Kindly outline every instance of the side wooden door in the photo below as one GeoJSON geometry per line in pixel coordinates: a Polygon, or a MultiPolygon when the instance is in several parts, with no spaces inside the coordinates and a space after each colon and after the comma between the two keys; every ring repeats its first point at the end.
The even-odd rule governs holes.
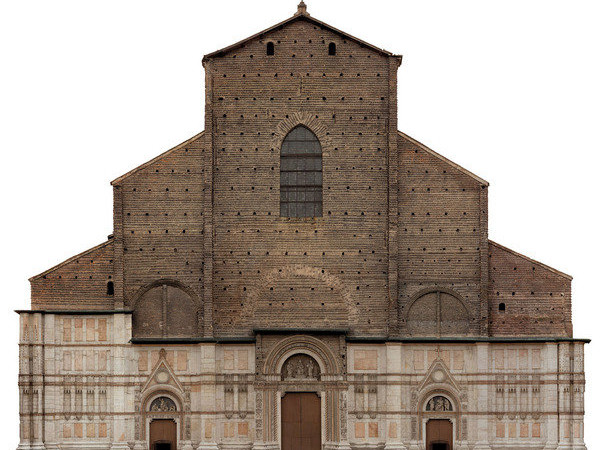
{"type": "Polygon", "coordinates": [[[177,426],[174,420],[170,419],[155,419],[150,424],[150,450],[177,450],[177,426]]]}
{"type": "Polygon", "coordinates": [[[321,408],[320,399],[316,393],[287,393],[282,399],[281,403],[282,431],[282,450],[321,450],[321,408]]]}
{"type": "Polygon", "coordinates": [[[453,450],[453,426],[451,421],[446,419],[432,419],[427,422],[426,429],[426,450],[453,450]]]}

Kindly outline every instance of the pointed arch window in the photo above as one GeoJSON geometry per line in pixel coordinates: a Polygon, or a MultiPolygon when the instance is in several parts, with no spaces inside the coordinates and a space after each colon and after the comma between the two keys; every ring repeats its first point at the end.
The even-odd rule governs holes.
{"type": "Polygon", "coordinates": [[[304,126],[298,126],[289,133],[284,140],[281,149],[280,172],[280,216],[285,217],[317,217],[322,216],[322,151],[320,143],[315,134],[304,126]]]}

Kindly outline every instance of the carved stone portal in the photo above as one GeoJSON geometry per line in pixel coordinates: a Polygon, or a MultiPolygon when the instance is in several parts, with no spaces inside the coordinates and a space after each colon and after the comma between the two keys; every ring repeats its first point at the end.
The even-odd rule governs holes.
{"type": "Polygon", "coordinates": [[[281,380],[320,380],[320,367],[314,358],[306,354],[296,354],[286,360],[282,367],[281,376],[281,380]]]}

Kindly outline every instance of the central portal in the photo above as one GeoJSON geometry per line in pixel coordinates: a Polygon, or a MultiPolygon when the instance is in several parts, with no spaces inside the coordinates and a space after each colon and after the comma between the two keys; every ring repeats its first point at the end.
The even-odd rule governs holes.
{"type": "Polygon", "coordinates": [[[282,450],[321,450],[321,403],[320,399],[316,393],[288,393],[281,399],[281,413],[282,423],[281,432],[282,450]]]}

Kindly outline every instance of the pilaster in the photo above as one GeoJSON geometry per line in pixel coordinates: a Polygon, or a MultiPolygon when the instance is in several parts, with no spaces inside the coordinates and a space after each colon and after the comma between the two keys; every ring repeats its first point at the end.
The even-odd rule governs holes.
{"type": "MultiPolygon", "coordinates": [[[[476,417],[476,443],[472,450],[491,450],[489,443],[488,416],[481,414],[476,417]]],[[[477,366],[479,373],[489,373],[489,351],[490,347],[489,343],[476,343],[476,356],[477,366]]],[[[485,412],[490,411],[489,398],[489,389],[487,385],[478,391],[477,400],[477,412],[485,412]]],[[[486,376],[486,381],[488,381],[489,376],[486,376]]]]}

